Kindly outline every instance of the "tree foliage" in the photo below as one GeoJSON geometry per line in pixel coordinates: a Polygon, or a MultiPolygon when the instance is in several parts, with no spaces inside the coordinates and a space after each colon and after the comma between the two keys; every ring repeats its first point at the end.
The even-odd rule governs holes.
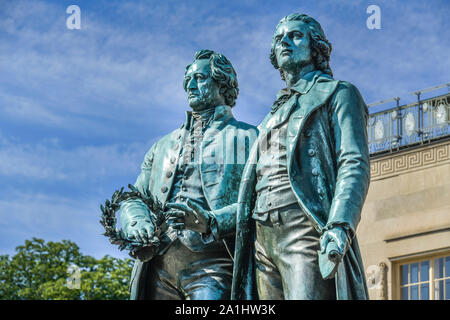
{"type": "Polygon", "coordinates": [[[0,255],[0,299],[19,300],[31,299],[48,300],[72,300],[129,299],[128,285],[131,274],[133,261],[129,259],[119,259],[107,255],[100,259],[81,254],[78,246],[73,242],[66,240],[59,242],[46,242],[42,239],[34,238],[30,240],[26,240],[24,245],[16,247],[16,254],[11,257],[7,255],[0,255]],[[70,270],[71,266],[79,269],[80,282],[69,281],[76,277],[76,273],[70,270]]]}

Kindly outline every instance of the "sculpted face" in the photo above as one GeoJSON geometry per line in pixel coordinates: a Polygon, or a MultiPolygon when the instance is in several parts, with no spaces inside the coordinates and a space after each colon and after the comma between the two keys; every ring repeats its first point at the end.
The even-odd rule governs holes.
{"type": "Polygon", "coordinates": [[[194,111],[199,111],[225,104],[224,99],[220,93],[220,88],[216,81],[212,77],[210,64],[208,59],[200,59],[193,62],[185,73],[186,90],[188,95],[188,100],[189,104],[194,111]]]}
{"type": "Polygon", "coordinates": [[[307,25],[300,21],[286,21],[279,26],[275,32],[274,37],[274,45],[275,53],[278,65],[282,70],[292,72],[298,72],[306,66],[314,63],[310,46],[310,38],[308,34],[309,30],[307,25]]]}

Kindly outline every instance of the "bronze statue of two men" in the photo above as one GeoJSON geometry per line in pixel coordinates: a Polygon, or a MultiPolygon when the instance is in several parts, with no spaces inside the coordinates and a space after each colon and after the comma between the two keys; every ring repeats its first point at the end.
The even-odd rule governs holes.
{"type": "MultiPolygon", "coordinates": [[[[284,17],[279,23],[273,36],[270,60],[286,83],[286,88],[280,90],[270,111],[258,127],[237,121],[231,113],[239,92],[236,72],[225,56],[209,50],[203,50],[196,53],[192,64],[187,66],[183,83],[192,111],[188,111],[183,125],[154,144],[146,155],[134,187],[143,194],[150,194],[160,200],[168,218],[167,229],[161,237],[155,256],[136,260],[131,279],[131,299],[368,299],[363,266],[355,234],[370,181],[370,172],[366,130],[368,115],[367,107],[356,87],[345,81],[334,80],[329,63],[332,48],[319,23],[308,15],[295,13],[284,17]]],[[[131,199],[121,203],[121,228],[129,238],[146,244],[153,236],[148,207],[138,199],[131,199]]]]}

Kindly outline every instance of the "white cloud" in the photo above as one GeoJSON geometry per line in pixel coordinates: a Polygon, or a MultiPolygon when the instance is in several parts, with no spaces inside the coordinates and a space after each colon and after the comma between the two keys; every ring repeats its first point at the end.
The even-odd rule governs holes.
{"type": "MultiPolygon", "coordinates": [[[[85,28],[79,31],[68,31],[61,22],[59,8],[51,4],[23,2],[19,1],[15,6],[11,5],[6,19],[0,20],[0,27],[6,31],[6,41],[2,42],[0,54],[0,71],[4,76],[0,82],[4,87],[3,93],[0,97],[0,107],[15,121],[28,120],[71,129],[86,125],[85,118],[94,117],[113,120],[124,119],[134,122],[142,123],[158,113],[177,111],[187,103],[181,84],[185,66],[189,61],[183,51],[170,47],[163,35],[144,31],[132,31],[108,24],[100,16],[93,16],[84,24],[85,28]],[[36,24],[37,20],[44,21],[43,25],[36,24]]],[[[169,119],[161,118],[161,125],[170,123],[169,119]]],[[[95,128],[88,127],[91,131],[95,128]]]]}
{"type": "Polygon", "coordinates": [[[136,143],[125,145],[81,146],[70,148],[60,146],[58,138],[43,141],[37,144],[25,144],[2,137],[0,141],[0,176],[9,177],[24,177],[37,180],[58,181],[64,181],[75,183],[98,180],[107,177],[131,175],[139,172],[140,164],[143,160],[145,154],[153,141],[144,144],[136,143]]]}

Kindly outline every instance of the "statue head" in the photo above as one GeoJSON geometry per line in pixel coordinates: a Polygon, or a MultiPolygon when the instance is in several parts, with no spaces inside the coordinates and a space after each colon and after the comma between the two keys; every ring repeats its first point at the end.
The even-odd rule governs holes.
{"type": "Polygon", "coordinates": [[[284,71],[296,71],[307,66],[313,66],[315,70],[319,70],[332,76],[332,72],[329,63],[332,46],[330,42],[326,39],[324,32],[319,23],[311,17],[305,14],[294,13],[282,18],[278,24],[272,39],[272,46],[269,58],[273,66],[280,71],[282,79],[285,80],[284,71]]]}
{"type": "Polygon", "coordinates": [[[233,108],[239,92],[236,72],[227,58],[223,55],[210,50],[201,50],[195,53],[193,62],[187,66],[184,77],[183,86],[188,95],[188,101],[191,107],[195,111],[200,111],[220,105],[227,105],[233,108]]]}

